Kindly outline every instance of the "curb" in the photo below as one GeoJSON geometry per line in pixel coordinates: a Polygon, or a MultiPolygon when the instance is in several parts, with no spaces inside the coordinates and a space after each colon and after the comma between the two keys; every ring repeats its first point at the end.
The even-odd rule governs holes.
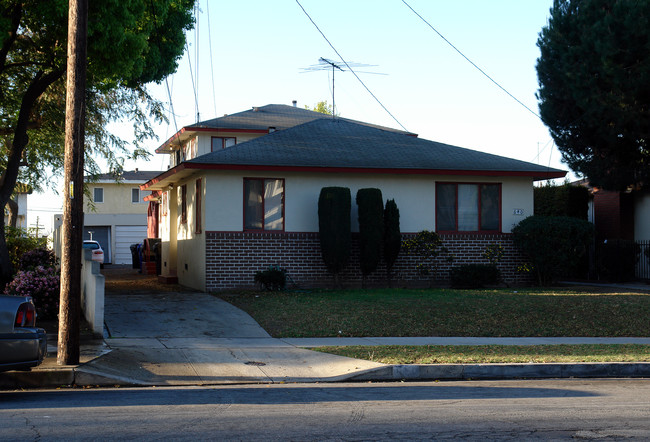
{"type": "Polygon", "coordinates": [[[451,364],[429,365],[393,365],[369,370],[344,377],[348,381],[388,381],[411,380],[467,380],[482,379],[501,380],[531,378],[627,378],[636,377],[650,377],[650,363],[645,362],[637,363],[556,363],[504,364],[451,364]]]}
{"type": "Polygon", "coordinates": [[[74,371],[77,366],[64,366],[55,368],[42,368],[30,371],[12,371],[0,373],[0,389],[42,388],[47,388],[66,387],[74,384],[75,379],[75,375],[74,371]]]}
{"type": "MultiPolygon", "coordinates": [[[[562,378],[631,378],[650,377],[650,363],[645,362],[637,363],[580,363],[474,364],[408,365],[388,365],[351,374],[326,378],[315,378],[308,381],[302,379],[299,383],[338,382],[398,381],[459,380],[496,380],[562,378]]],[[[53,369],[41,369],[28,372],[17,371],[0,373],[0,389],[41,388],[51,388],[76,386],[125,387],[137,386],[174,385],[167,382],[153,383],[84,369],[83,366],[70,366],[53,369]]],[[[232,385],[232,382],[220,382],[214,383],[198,382],[194,385],[232,385]]],[[[283,382],[292,383],[289,378],[283,382]]],[[[251,383],[243,380],[239,383],[251,383]]],[[[258,379],[253,383],[261,383],[258,379]]],[[[186,387],[191,384],[181,384],[186,387]]]]}

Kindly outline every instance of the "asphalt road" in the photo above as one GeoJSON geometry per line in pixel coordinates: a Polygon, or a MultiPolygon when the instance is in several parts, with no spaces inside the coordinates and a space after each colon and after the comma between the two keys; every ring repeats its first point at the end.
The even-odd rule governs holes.
{"type": "Polygon", "coordinates": [[[0,440],[225,440],[370,440],[457,439],[474,440],[587,439],[616,440],[629,438],[650,439],[650,379],[577,380],[432,382],[422,383],[304,384],[114,389],[55,390],[0,392],[0,440]]]}

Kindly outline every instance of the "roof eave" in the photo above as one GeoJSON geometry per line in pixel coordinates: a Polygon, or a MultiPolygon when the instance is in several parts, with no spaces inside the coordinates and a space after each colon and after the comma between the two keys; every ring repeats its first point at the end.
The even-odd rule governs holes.
{"type": "Polygon", "coordinates": [[[230,164],[211,164],[185,162],[165,172],[140,186],[141,190],[163,190],[180,179],[190,175],[195,171],[202,170],[234,170],[257,171],[294,172],[348,173],[377,174],[423,175],[485,176],[530,177],[535,181],[551,179],[562,178],[566,175],[566,171],[551,169],[547,171],[524,171],[480,170],[434,169],[396,168],[322,167],[318,166],[262,165],[230,164]]]}

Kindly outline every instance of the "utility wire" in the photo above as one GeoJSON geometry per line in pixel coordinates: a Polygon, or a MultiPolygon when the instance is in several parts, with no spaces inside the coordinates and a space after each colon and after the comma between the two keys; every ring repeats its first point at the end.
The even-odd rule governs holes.
{"type": "Polygon", "coordinates": [[[408,4],[405,0],[400,0],[417,16],[440,37],[465,59],[467,61],[499,88],[527,110],[541,120],[541,117],[513,95],[496,81],[491,77],[482,69],[466,56],[437,30],[425,19],[408,4]]]}
{"type": "Polygon", "coordinates": [[[210,14],[209,6],[210,2],[208,0],[207,5],[207,17],[208,23],[209,45],[210,57],[211,63],[210,62],[211,73],[212,85],[213,97],[214,115],[215,119],[217,117],[216,96],[215,86],[214,73],[213,50],[212,52],[211,37],[210,14]]]}
{"type": "Polygon", "coordinates": [[[404,131],[409,132],[396,118],[381,102],[370,90],[345,60],[329,40],[314,21],[301,4],[299,0],[296,0],[296,2],[302,10],[303,12],[315,27],[329,45],[346,66],[348,69],[382,108],[388,113],[391,117],[404,131]]]}
{"type": "MultiPolygon", "coordinates": [[[[196,26],[195,29],[195,74],[196,78],[195,82],[197,92],[199,89],[199,45],[200,41],[199,22],[200,15],[199,12],[199,1],[195,5],[196,26]]],[[[196,120],[197,124],[200,120],[200,117],[198,101],[198,94],[196,94],[196,120]]]]}
{"type": "MultiPolygon", "coordinates": [[[[188,44],[186,38],[185,45],[190,72],[190,76],[195,100],[195,108],[197,111],[197,117],[198,115],[198,97],[193,74],[191,60],[188,44]]],[[[198,123],[198,118],[196,122],[198,123]]]]}

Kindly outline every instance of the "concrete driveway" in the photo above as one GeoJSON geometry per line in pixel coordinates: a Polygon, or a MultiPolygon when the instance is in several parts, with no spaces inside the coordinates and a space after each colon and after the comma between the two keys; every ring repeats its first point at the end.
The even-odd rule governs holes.
{"type": "Polygon", "coordinates": [[[381,364],[310,351],[270,337],[248,314],[220,299],[204,293],[185,291],[167,292],[155,291],[155,283],[152,291],[113,291],[108,280],[105,306],[106,342],[112,351],[78,368],[76,376],[78,384],[107,384],[114,383],[138,385],[185,385],[239,383],[309,382],[342,380],[361,371],[383,366],[381,364]]]}

